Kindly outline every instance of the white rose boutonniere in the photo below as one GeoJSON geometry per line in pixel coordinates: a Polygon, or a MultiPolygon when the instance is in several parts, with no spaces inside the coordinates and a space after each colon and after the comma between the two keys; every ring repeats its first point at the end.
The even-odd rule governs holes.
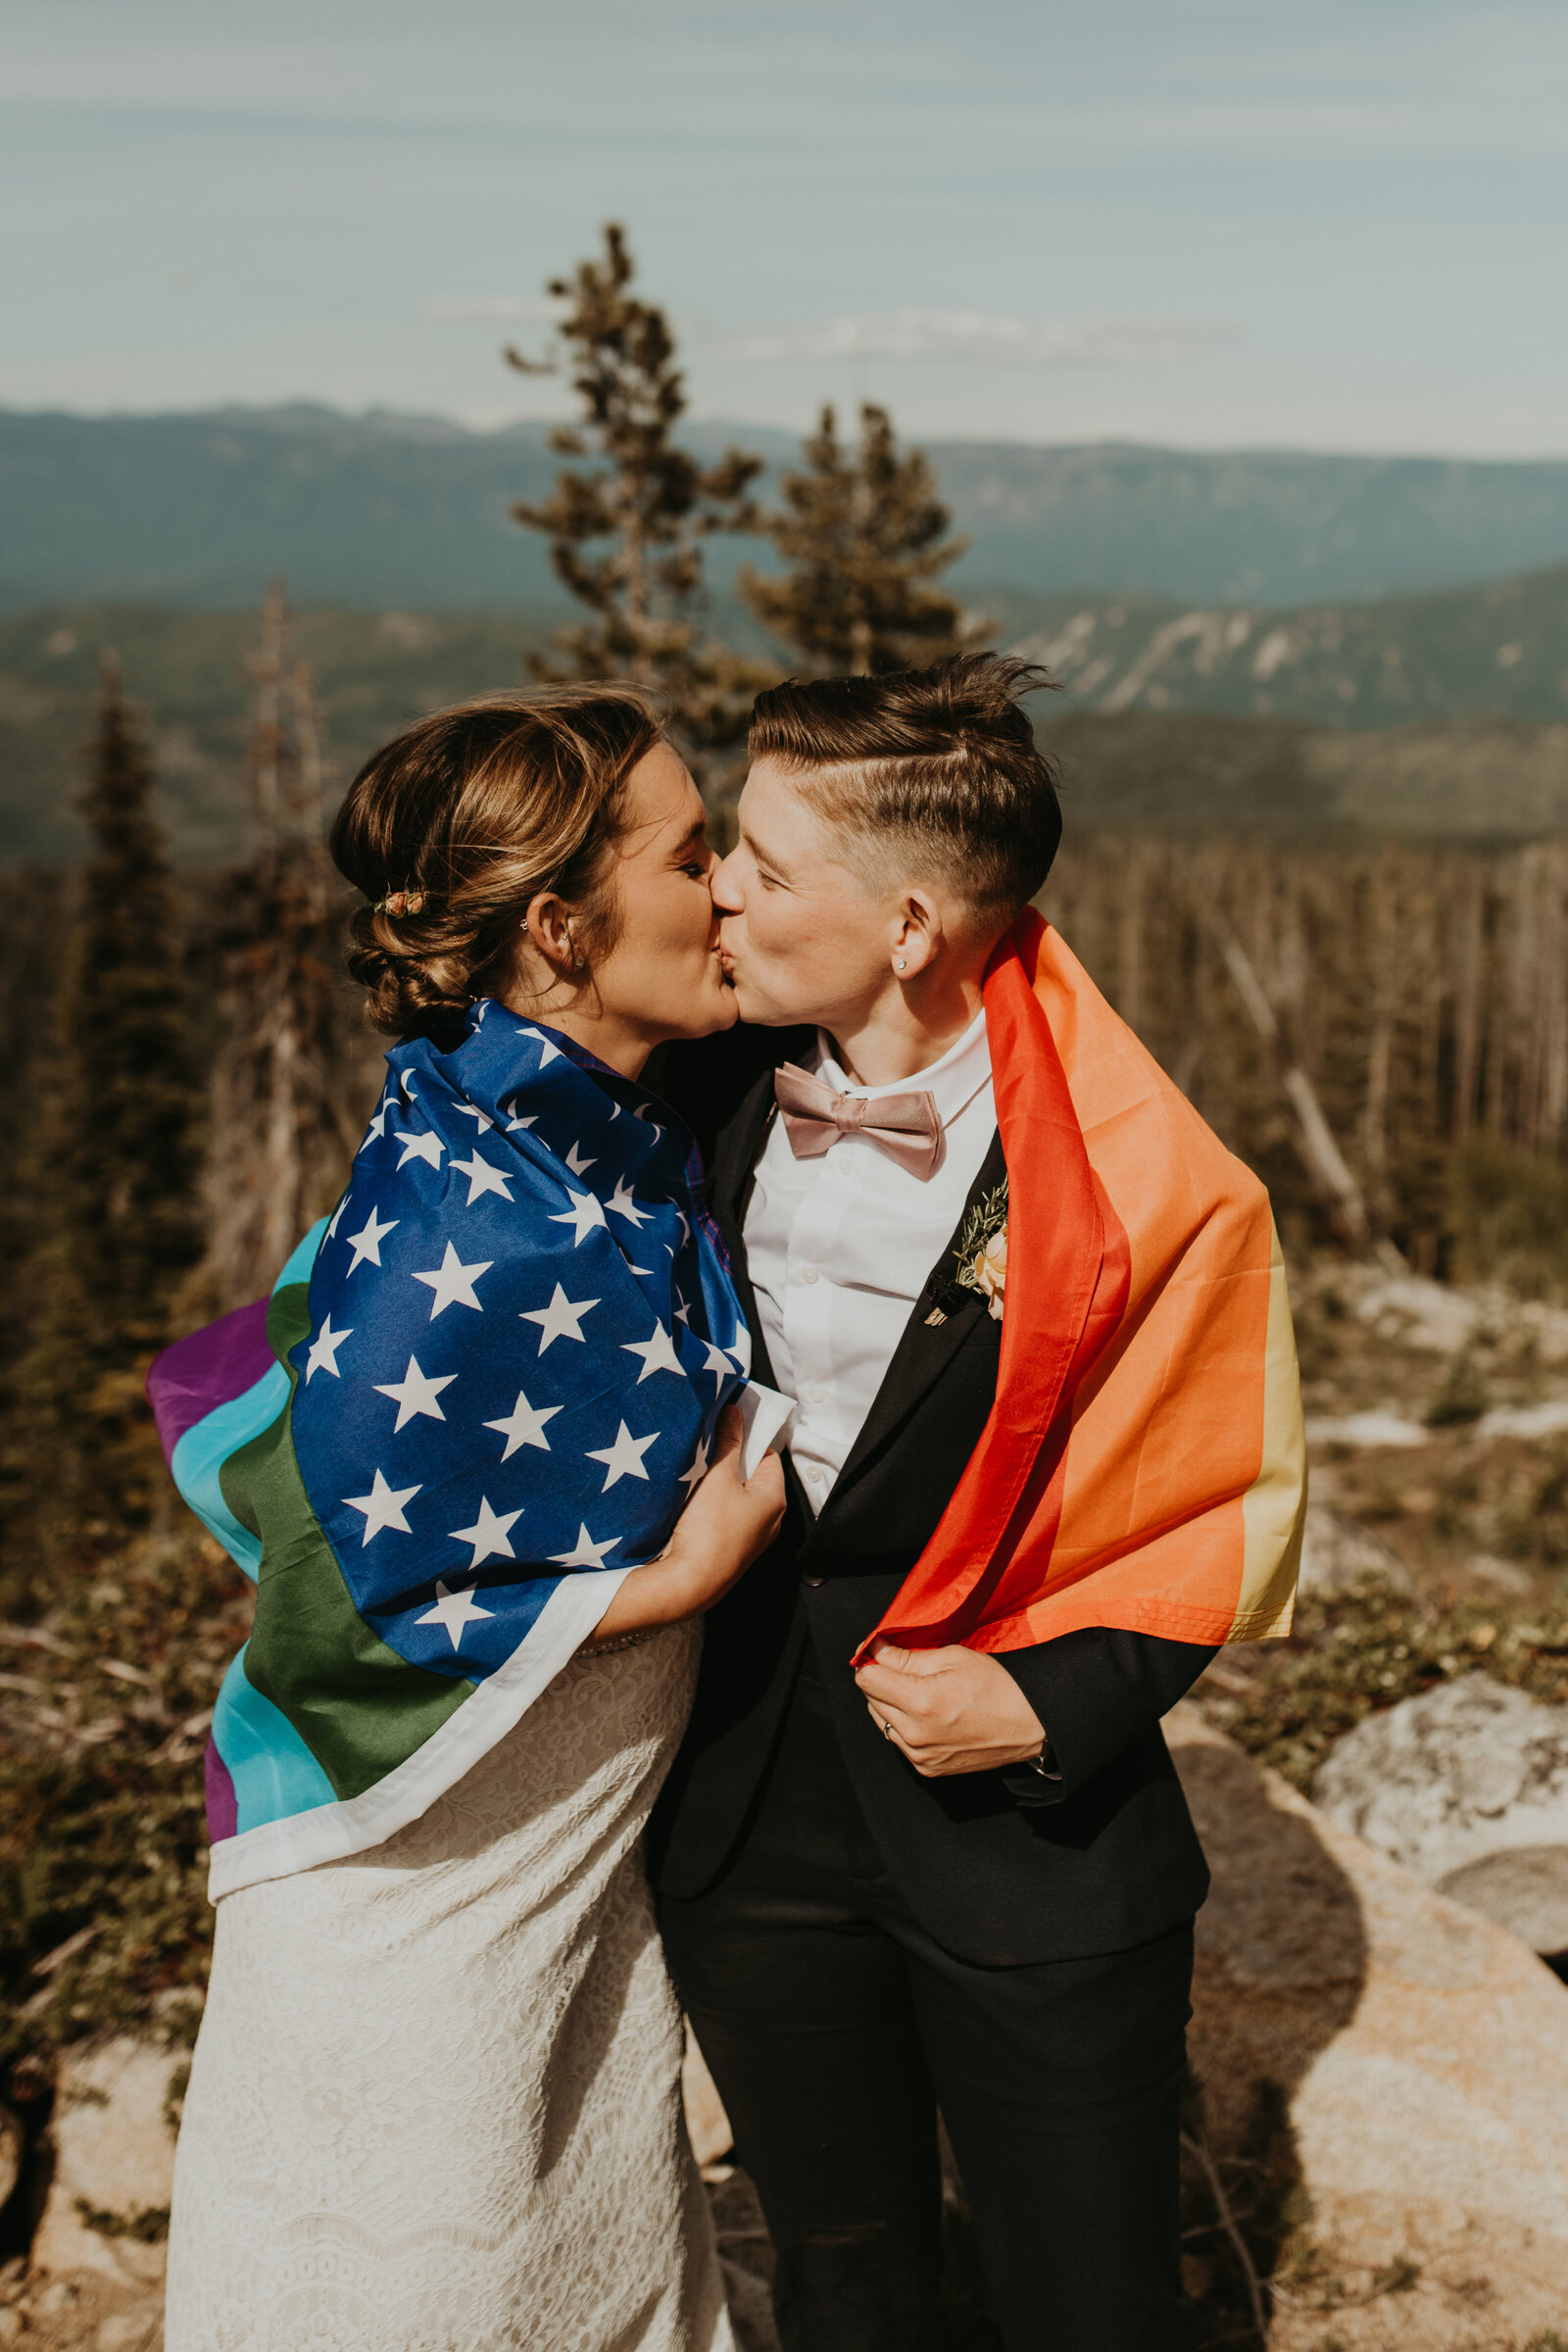
{"type": "Polygon", "coordinates": [[[992,1318],[1001,1321],[1004,1311],[1007,1256],[1007,1237],[1004,1229],[990,1238],[976,1255],[972,1266],[977,1285],[987,1298],[992,1318]]]}
{"type": "Polygon", "coordinates": [[[944,1323],[960,1302],[962,1290],[978,1293],[987,1299],[991,1318],[1001,1321],[1004,1315],[1007,1261],[1007,1189],[1006,1182],[975,1206],[965,1221],[955,1255],[956,1262],[952,1278],[938,1296],[926,1320],[930,1325],[944,1323]]]}

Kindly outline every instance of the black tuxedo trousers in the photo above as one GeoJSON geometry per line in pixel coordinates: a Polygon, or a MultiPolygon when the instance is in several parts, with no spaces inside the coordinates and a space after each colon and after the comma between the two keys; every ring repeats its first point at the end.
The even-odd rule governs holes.
{"type": "MultiPolygon", "coordinates": [[[[1176,2152],[1193,1914],[1206,1891],[1206,1869],[1158,1723],[1209,1659],[1208,1648],[1095,1628],[1004,1656],[1050,1737],[1054,1779],[1026,1770],[925,1780],[878,1734],[849,1667],[938,1523],[995,1400],[1001,1332],[977,1293],[953,1294],[950,1251],[929,1278],[837,1485],[815,1520],[786,1459],[786,1520],[774,1545],[709,1617],[693,1720],[651,1826],[649,1855],[670,1965],[762,2199],[779,2257],[780,2323],[789,2352],[919,2352],[940,2342],[934,2290],[939,2231],[935,2112],[940,2102],[963,2178],[1008,2352],[1172,2352],[1194,2340],[1177,2285],[1176,2152]]],[[[807,1033],[742,1030],[667,1053],[650,1078],[695,1129],[764,1383],[772,1379],[746,1266],[743,1228],[752,1171],[772,1113],[772,1067],[809,1049],[807,1033]]],[[[1006,1171],[996,1140],[970,1198],[994,1191],[1006,1171]]]]}
{"type": "Polygon", "coordinates": [[[1179,2284],[1178,2135],[1192,1950],[1190,1921],[1114,1954],[988,1968],[956,1958],[919,1924],[894,1883],[846,1775],[826,1696],[807,1656],[755,1815],[732,1865],[703,1896],[659,1904],[666,1959],[735,2131],[737,2155],[755,2180],[776,2252],[775,2310],[783,2352],[943,2352],[947,2342],[939,2295],[943,2235],[937,2114],[940,2108],[969,2201],[991,2300],[1009,2352],[1169,2352],[1199,2340],[1179,2284]]]}

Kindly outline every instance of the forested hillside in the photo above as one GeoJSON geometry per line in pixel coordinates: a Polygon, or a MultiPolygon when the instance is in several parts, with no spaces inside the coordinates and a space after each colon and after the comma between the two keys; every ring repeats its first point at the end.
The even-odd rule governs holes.
{"type": "MultiPolygon", "coordinates": [[[[1527,837],[1568,826],[1568,569],[1465,594],[1272,613],[1180,607],[1126,598],[1101,605],[998,595],[988,600],[1000,642],[1022,642],[1063,680],[1066,692],[1041,708],[1041,723],[1069,759],[1071,821],[1166,828],[1527,837]]],[[[44,859],[74,856],[79,837],[74,806],[100,648],[117,649],[151,728],[163,808],[182,863],[223,862],[242,848],[240,766],[251,697],[256,615],[120,605],[0,615],[0,857],[44,859]]],[[[476,614],[308,611],[297,617],[297,648],[314,672],[331,789],[341,787],[371,747],[417,710],[521,680],[523,648],[548,637],[550,608],[476,614]]]]}

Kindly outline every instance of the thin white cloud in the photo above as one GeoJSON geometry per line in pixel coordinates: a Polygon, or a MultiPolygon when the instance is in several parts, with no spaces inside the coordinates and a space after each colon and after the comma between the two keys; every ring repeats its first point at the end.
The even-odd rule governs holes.
{"type": "Polygon", "coordinates": [[[713,346],[715,357],[742,362],[772,363],[804,359],[869,358],[912,360],[958,360],[989,367],[1027,365],[1052,367],[1107,364],[1138,365],[1171,360],[1228,337],[1230,329],[1200,322],[1094,317],[1085,320],[1029,322],[1013,317],[971,312],[906,308],[890,313],[841,317],[826,323],[756,335],[713,346]]]}
{"type": "Polygon", "coordinates": [[[561,318],[566,306],[558,298],[498,295],[434,297],[425,304],[425,315],[430,318],[448,320],[476,320],[553,325],[561,318]]]}

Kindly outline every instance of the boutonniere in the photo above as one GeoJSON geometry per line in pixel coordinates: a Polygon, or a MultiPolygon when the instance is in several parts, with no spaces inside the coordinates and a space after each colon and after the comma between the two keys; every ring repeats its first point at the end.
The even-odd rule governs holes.
{"type": "Polygon", "coordinates": [[[954,1254],[956,1263],[951,1280],[937,1298],[932,1311],[926,1316],[927,1325],[941,1325],[960,1302],[959,1292],[966,1290],[987,1298],[991,1318],[1003,1320],[1006,1277],[1008,1190],[1005,1182],[973,1207],[966,1219],[954,1254]]]}

